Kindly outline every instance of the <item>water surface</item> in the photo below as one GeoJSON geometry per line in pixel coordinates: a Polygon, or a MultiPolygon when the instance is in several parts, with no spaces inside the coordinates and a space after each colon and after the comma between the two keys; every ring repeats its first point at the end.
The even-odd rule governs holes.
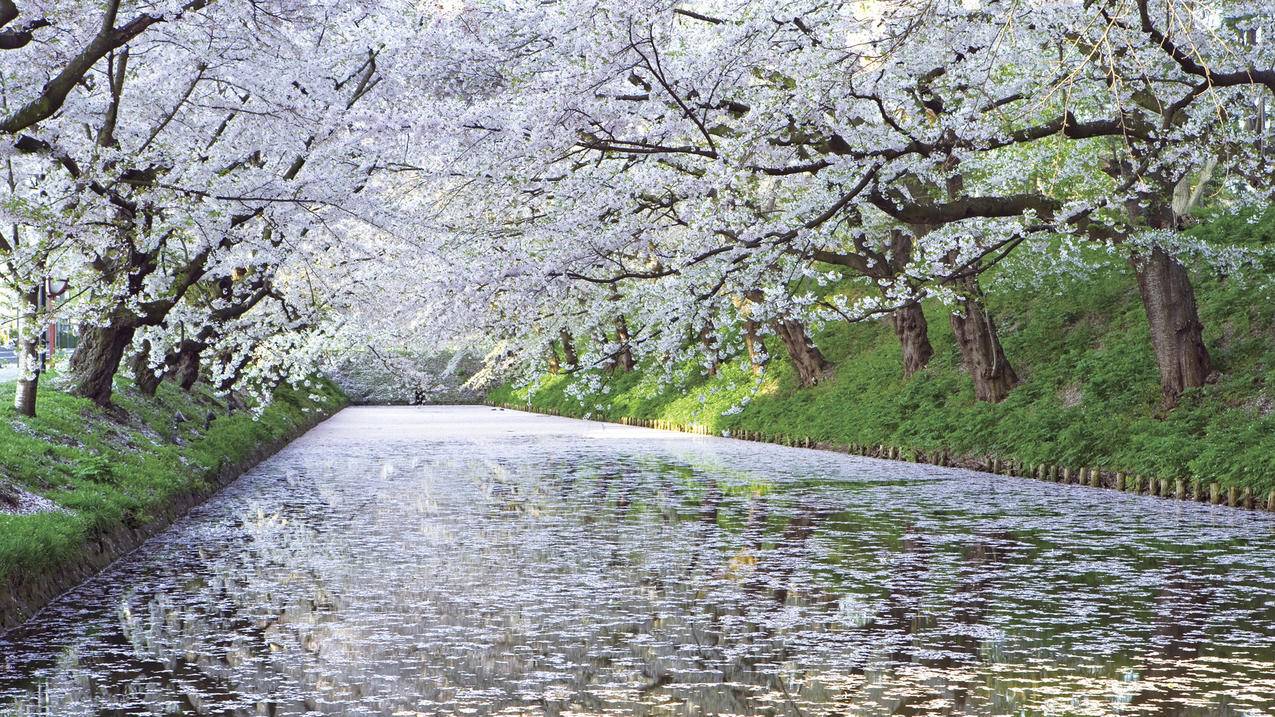
{"type": "Polygon", "coordinates": [[[347,408],[134,553],[0,641],[0,715],[576,715],[1250,715],[1275,714],[1275,520],[1264,514],[932,467],[473,407],[462,408],[347,408]]]}

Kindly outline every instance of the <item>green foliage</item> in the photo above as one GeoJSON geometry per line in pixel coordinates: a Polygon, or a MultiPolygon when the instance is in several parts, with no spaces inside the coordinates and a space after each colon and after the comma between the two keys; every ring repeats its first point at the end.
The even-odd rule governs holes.
{"type": "MultiPolygon", "coordinates": [[[[815,339],[837,368],[834,379],[822,385],[800,390],[777,342],[768,347],[773,360],[759,391],[744,361],[734,362],[709,379],[684,366],[682,382],[669,385],[655,379],[660,367],[645,365],[637,372],[612,378],[608,393],[589,396],[583,406],[568,394],[569,377],[553,375],[530,387],[503,386],[491,393],[490,400],[610,419],[625,416],[706,425],[714,431],[753,431],[802,437],[837,444],[886,444],[910,451],[946,449],[965,456],[1103,468],[1147,476],[1221,482],[1225,486],[1251,487],[1262,495],[1275,488],[1275,307],[1270,286],[1253,278],[1237,280],[1201,270],[1194,278],[1208,342],[1222,376],[1217,383],[1189,393],[1175,410],[1164,412],[1147,326],[1133,277],[1124,262],[1112,258],[1093,273],[1045,287],[1015,288],[1017,281],[991,282],[988,299],[1008,356],[1025,381],[1002,405],[976,403],[971,383],[963,370],[944,306],[926,306],[930,335],[936,354],[927,370],[906,380],[901,374],[897,340],[884,323],[828,325],[815,339]]],[[[1242,219],[1254,241],[1275,228],[1275,213],[1255,223],[1242,219]]]]}
{"type": "MultiPolygon", "coordinates": [[[[48,388],[48,380],[42,381],[35,419],[20,418],[9,406],[0,410],[0,478],[57,502],[66,511],[24,515],[0,515],[0,578],[11,571],[45,570],[72,556],[97,532],[117,525],[142,526],[154,513],[176,497],[206,488],[220,466],[242,462],[261,446],[287,438],[313,412],[330,413],[344,404],[345,398],[335,386],[321,379],[306,391],[283,386],[258,418],[249,410],[230,411],[203,387],[187,393],[166,382],[155,397],[145,397],[120,381],[117,387],[117,411],[108,414],[88,401],[48,388]]],[[[12,393],[14,385],[0,383],[0,390],[12,393]]]]}

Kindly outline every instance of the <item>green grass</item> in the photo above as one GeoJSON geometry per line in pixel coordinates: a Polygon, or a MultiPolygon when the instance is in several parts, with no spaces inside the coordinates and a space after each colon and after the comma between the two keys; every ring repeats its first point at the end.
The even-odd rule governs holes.
{"type": "Polygon", "coordinates": [[[988,298],[1008,357],[1025,381],[999,406],[975,402],[971,382],[959,367],[959,356],[944,306],[925,307],[936,355],[928,369],[906,380],[901,374],[899,348],[892,331],[881,322],[829,325],[816,335],[816,342],[838,369],[833,381],[800,390],[777,342],[767,343],[773,359],[759,391],[742,360],[733,361],[711,379],[683,366],[676,382],[662,382],[651,364],[608,380],[608,391],[576,400],[567,390],[572,377],[551,375],[530,386],[503,385],[490,393],[489,400],[606,419],[643,418],[704,425],[715,431],[755,431],[839,444],[886,445],[927,452],[944,449],[969,457],[1095,467],[1145,476],[1253,488],[1260,496],[1275,488],[1275,303],[1269,275],[1258,269],[1245,281],[1201,271],[1194,277],[1208,344],[1222,376],[1217,383],[1188,393],[1176,409],[1164,412],[1147,326],[1132,274],[1124,262],[1109,258],[1094,274],[1025,289],[1006,288],[1014,282],[992,282],[988,298]],[[745,402],[742,410],[730,416],[722,413],[745,402]]]}
{"type": "MultiPolygon", "coordinates": [[[[0,514],[0,580],[13,571],[37,571],[51,568],[74,556],[93,535],[117,525],[142,526],[175,497],[206,488],[222,465],[242,462],[260,446],[289,437],[315,412],[330,413],[344,404],[344,396],[330,382],[317,380],[312,388],[300,390],[285,386],[276,391],[275,400],[257,417],[245,410],[230,412],[203,387],[188,393],[166,382],[154,398],[144,397],[122,381],[117,381],[117,411],[108,414],[88,401],[48,388],[48,381],[42,381],[36,419],[20,418],[7,400],[0,410],[0,479],[53,500],[68,511],[19,516],[0,514]]],[[[12,397],[13,383],[0,384],[0,393],[12,397]]]]}

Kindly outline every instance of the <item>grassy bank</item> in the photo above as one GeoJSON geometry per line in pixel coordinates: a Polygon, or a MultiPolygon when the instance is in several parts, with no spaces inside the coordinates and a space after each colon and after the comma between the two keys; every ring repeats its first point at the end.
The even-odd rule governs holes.
{"type": "Polygon", "coordinates": [[[773,359],[758,387],[745,363],[736,359],[709,378],[696,368],[680,367],[672,384],[659,380],[664,368],[645,364],[637,371],[608,378],[606,391],[573,398],[569,376],[550,376],[531,386],[504,385],[490,393],[489,401],[602,419],[654,419],[707,426],[712,432],[762,432],[839,445],[901,446],[904,455],[945,451],[986,463],[992,458],[1034,465],[1088,466],[1153,478],[1250,489],[1260,497],[1275,489],[1275,299],[1267,276],[1253,276],[1244,282],[1201,270],[1195,276],[1207,341],[1221,375],[1217,383],[1190,392],[1175,410],[1164,412],[1146,321],[1132,274],[1124,263],[1113,258],[1092,274],[1014,289],[1012,280],[992,283],[988,298],[1008,356],[1024,381],[1002,405],[976,403],[942,305],[928,306],[929,334],[937,353],[928,369],[908,379],[901,375],[898,341],[884,323],[831,324],[815,335],[817,343],[837,368],[835,378],[823,385],[799,390],[778,342],[767,343],[773,359]]]}
{"type": "MultiPolygon", "coordinates": [[[[177,497],[208,490],[224,466],[241,464],[264,446],[286,439],[320,415],[328,415],[345,403],[342,394],[327,381],[301,392],[284,386],[258,419],[246,409],[232,412],[203,387],[187,393],[165,382],[153,399],[117,383],[117,410],[109,414],[85,400],[41,386],[37,419],[19,418],[9,404],[0,409],[0,480],[49,499],[65,510],[27,515],[0,514],[0,582],[12,575],[34,575],[74,561],[88,540],[119,527],[136,528],[147,524],[177,497]]],[[[12,396],[13,384],[0,384],[0,394],[12,396]]]]}

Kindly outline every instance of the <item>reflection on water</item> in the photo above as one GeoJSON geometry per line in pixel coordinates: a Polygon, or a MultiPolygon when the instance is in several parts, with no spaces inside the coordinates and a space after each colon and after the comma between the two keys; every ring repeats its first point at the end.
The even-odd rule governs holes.
{"type": "Polygon", "coordinates": [[[132,555],[0,642],[0,715],[703,715],[1066,714],[1254,715],[1275,713],[1275,520],[1260,514],[928,467],[475,408],[359,408],[341,413],[132,555]]]}

